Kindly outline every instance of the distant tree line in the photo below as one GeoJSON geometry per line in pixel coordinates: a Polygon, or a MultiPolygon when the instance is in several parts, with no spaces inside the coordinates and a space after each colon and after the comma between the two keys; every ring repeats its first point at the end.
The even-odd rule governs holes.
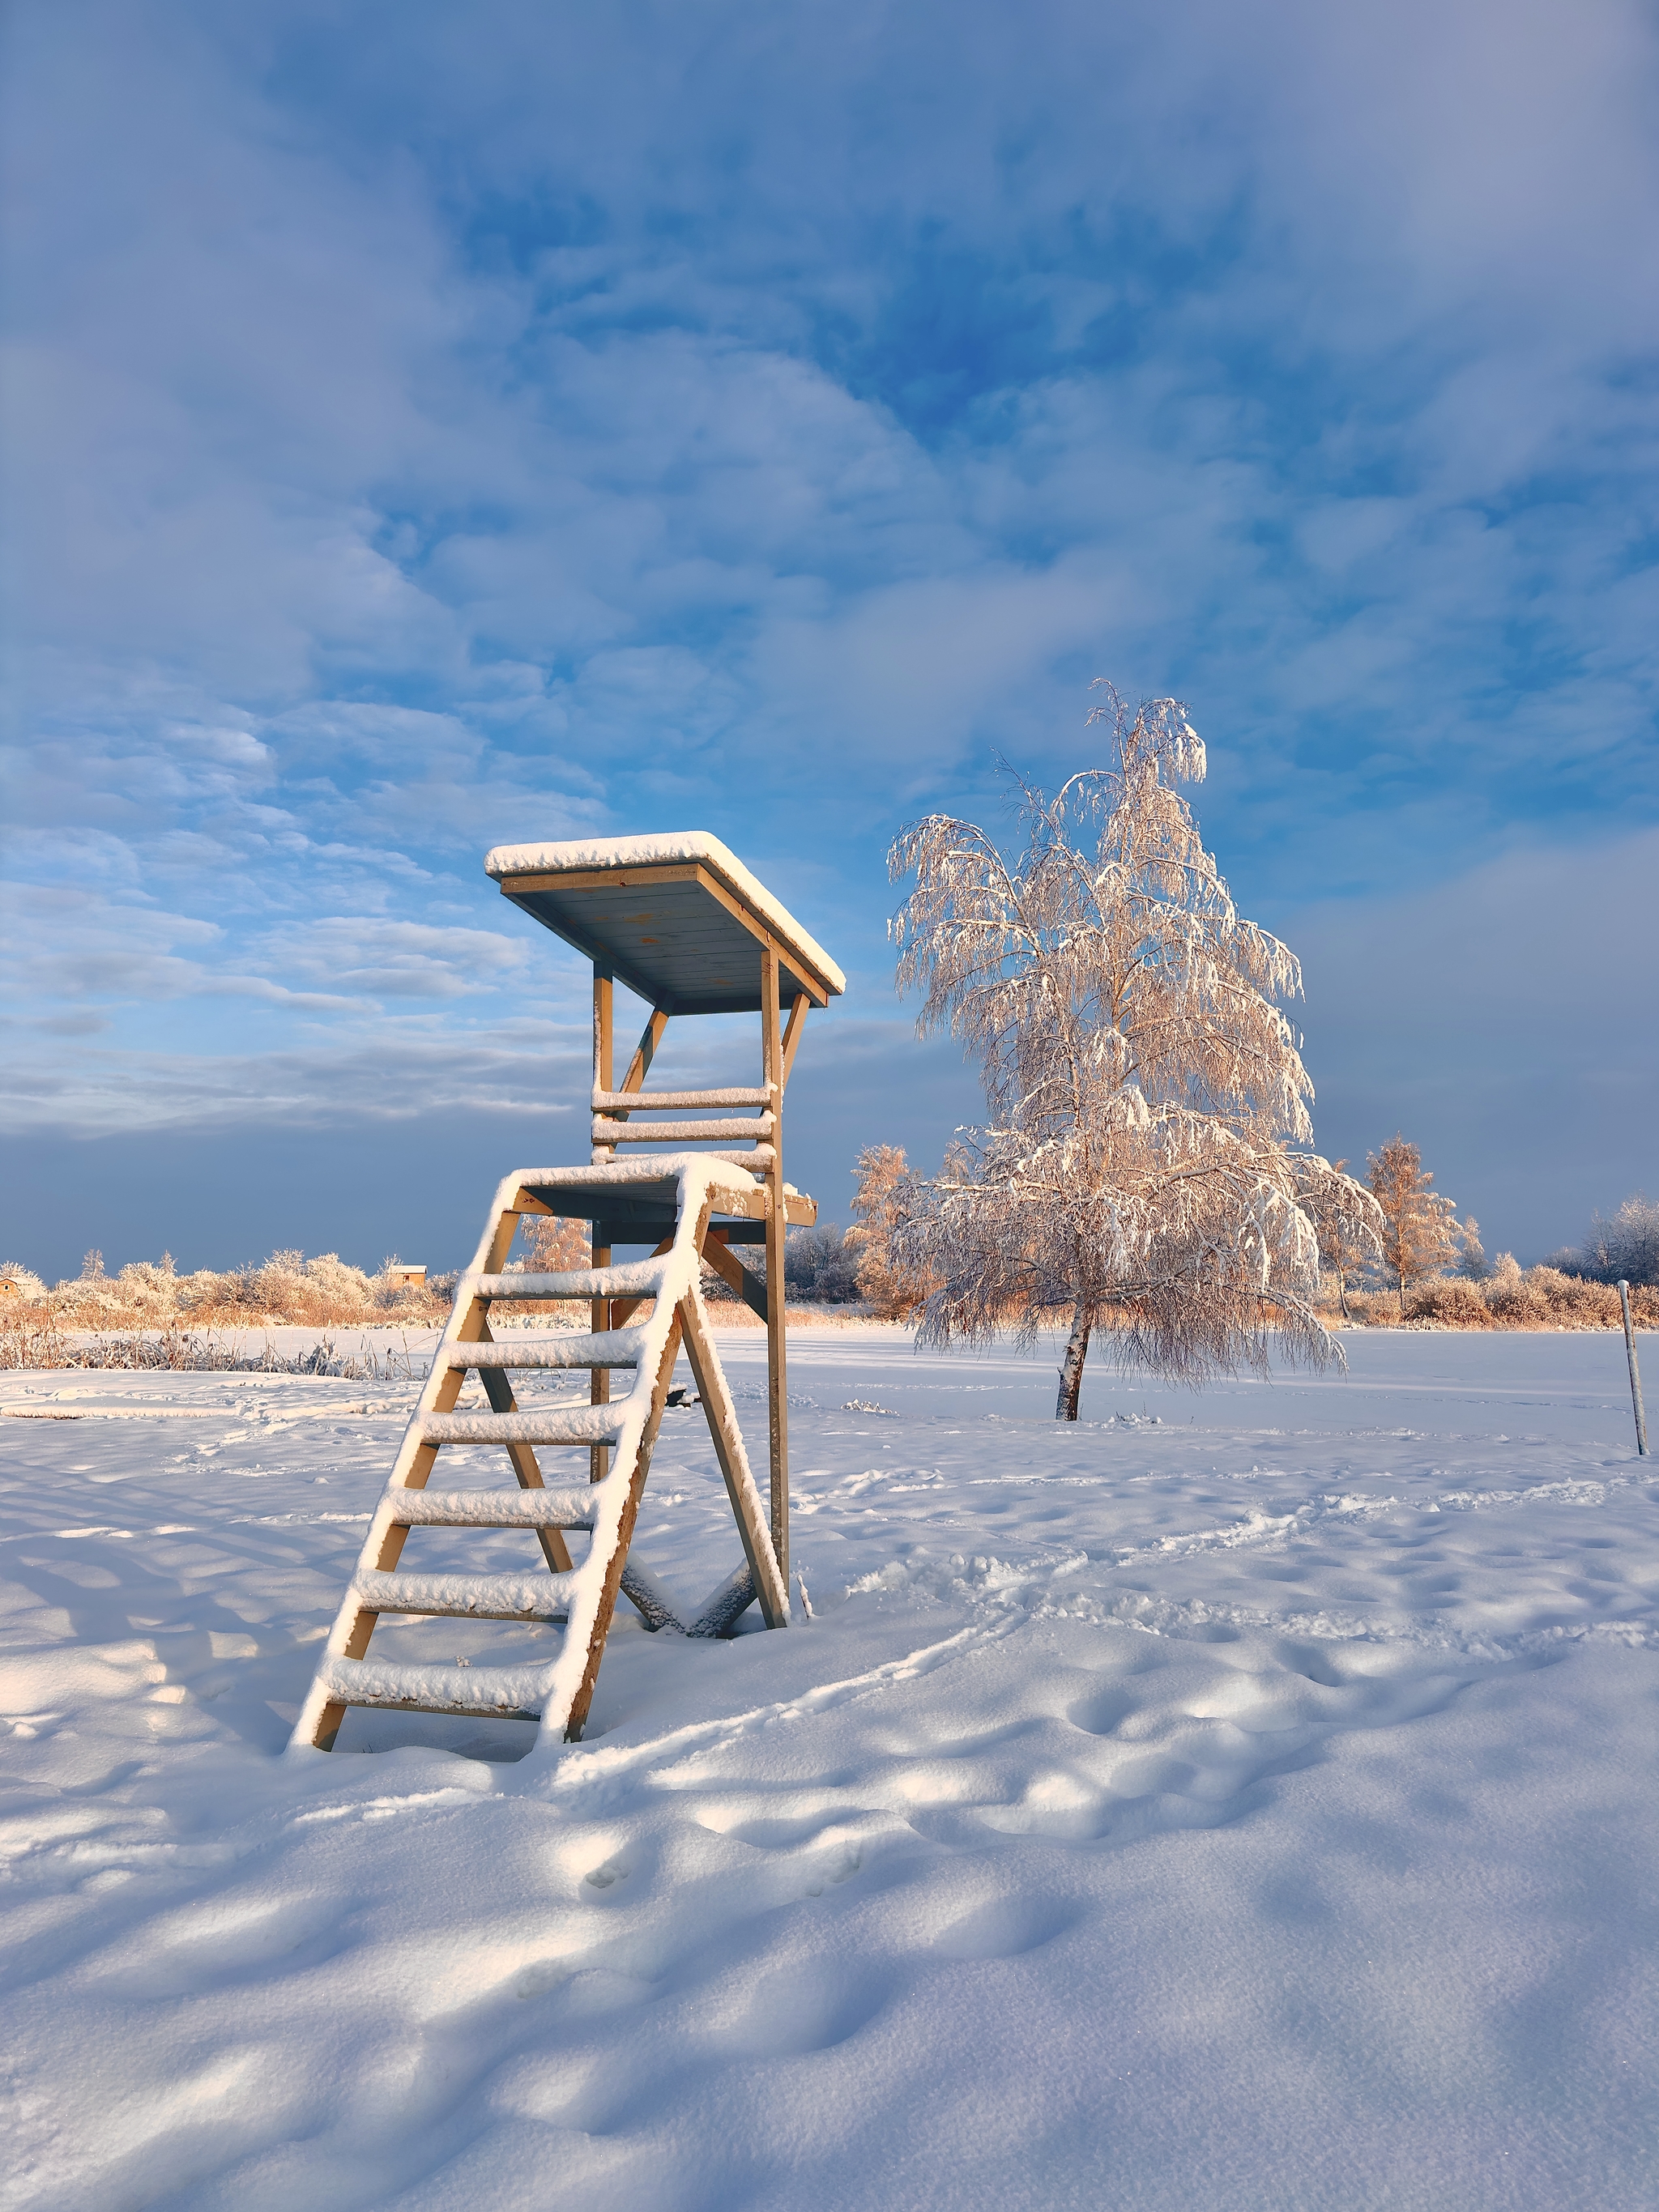
{"type": "Polygon", "coordinates": [[[1638,1192],[1626,1199],[1610,1220],[1596,1213],[1581,1245],[1552,1255],[1549,1264],[1599,1283],[1613,1284],[1624,1279],[1634,1285],[1659,1285],[1659,1204],[1638,1192]]]}

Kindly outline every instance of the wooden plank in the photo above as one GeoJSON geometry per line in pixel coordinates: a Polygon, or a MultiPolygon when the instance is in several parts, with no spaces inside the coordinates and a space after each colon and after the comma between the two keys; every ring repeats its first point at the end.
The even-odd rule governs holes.
{"type": "Polygon", "coordinates": [[[529,873],[498,878],[503,891],[509,894],[563,891],[634,890],[663,884],[696,881],[699,864],[688,862],[647,866],[529,873]]]}
{"type": "Polygon", "coordinates": [[[678,1091],[628,1091],[592,1094],[590,1109],[595,1115],[645,1111],[658,1112],[678,1110],[737,1111],[744,1109],[767,1107],[770,1096],[763,1088],[732,1086],[723,1089],[678,1091]]]}
{"type": "MultiPolygon", "coordinates": [[[[611,976],[596,962],[593,969],[593,1089],[609,1091],[613,1080],[613,991],[611,976]]],[[[590,1376],[590,1405],[608,1404],[611,1389],[609,1370],[594,1370],[590,1376]]],[[[605,1480],[610,1467],[610,1448],[603,1443],[590,1446],[590,1481],[596,1482],[605,1480]]],[[[591,1327],[596,1335],[611,1327],[610,1301],[598,1297],[590,1303],[591,1327]]],[[[591,1263],[596,1269],[611,1264],[611,1247],[593,1243],[591,1248],[591,1263]]],[[[595,1144],[591,1152],[593,1164],[608,1164],[615,1156],[610,1149],[595,1144]]]]}
{"type": "MultiPolygon", "coordinates": [[[[658,884],[694,883],[762,947],[773,947],[813,1004],[826,1007],[834,993],[805,948],[748,904],[740,891],[703,860],[659,866],[624,869],[571,869],[571,874],[538,874],[500,878],[503,898],[560,898],[568,893],[587,899],[605,894],[634,894],[658,884]]],[[[651,964],[640,957],[637,945],[617,941],[607,947],[612,966],[630,988],[638,988],[651,964]]],[[[620,938],[630,921],[628,915],[599,913],[582,921],[575,915],[559,915],[573,929],[586,929],[587,938],[620,938]]],[[[686,924],[663,932],[670,958],[686,931],[686,924]]],[[[526,909],[545,927],[556,927],[547,915],[526,909]]],[[[687,988],[702,996],[707,983],[701,978],[687,988]]],[[[748,998],[748,979],[733,986],[748,998]]],[[[654,999],[654,984],[646,983],[644,996],[654,999]]],[[[592,958],[596,949],[590,941],[583,948],[592,958]]]]}
{"type": "Polygon", "coordinates": [[[756,1592],[769,1628],[788,1626],[789,1613],[787,1590],[763,1517],[760,1498],[750,1473],[736,1413],[712,1338],[706,1331],[700,1299],[685,1299],[679,1306],[686,1353],[704,1407],[756,1592]]]}
{"type": "MultiPolygon", "coordinates": [[[[611,1376],[608,1369],[594,1369],[590,1374],[590,1406],[608,1404],[611,1394],[611,1376]]],[[[610,1447],[604,1443],[590,1446],[590,1481],[602,1481],[609,1471],[610,1447]]],[[[611,1327],[611,1304],[607,1298],[597,1297],[590,1302],[592,1328],[596,1334],[611,1327]]],[[[611,1247],[593,1244],[590,1256],[594,1268],[607,1267],[611,1264],[611,1247]]]]}
{"type": "Polygon", "coordinates": [[[721,1120],[648,1121],[635,1122],[624,1116],[593,1115],[592,1127],[595,1143],[614,1147],[625,1144],[661,1143],[680,1147],[702,1142],[716,1142],[726,1146],[748,1140],[763,1144],[774,1136],[774,1118],[769,1112],[756,1115],[740,1115],[721,1120]]]}
{"type": "Polygon", "coordinates": [[[702,1248],[703,1255],[721,1278],[763,1322],[769,1318],[767,1280],[746,1268],[731,1249],[722,1232],[716,1226],[708,1231],[702,1248]]]}
{"type": "Polygon", "coordinates": [[[772,1541],[778,1567],[787,1591],[789,1558],[785,1255],[786,1212],[781,1126],[783,1078],[778,953],[769,944],[762,951],[763,1075],[773,1097],[773,1110],[778,1125],[765,1181],[769,1200],[766,1221],[769,1442],[772,1541]]]}
{"type": "MultiPolygon", "coordinates": [[[[640,1091],[661,1041],[671,1016],[660,1008],[653,1008],[646,1025],[623,1079],[621,1091],[629,1094],[640,1091]]],[[[618,1111],[615,1118],[626,1119],[626,1113],[618,1111]]]]}
{"type": "MultiPolygon", "coordinates": [[[[593,1088],[608,1090],[611,1087],[613,1043],[613,980],[611,973],[596,961],[593,969],[592,990],[592,1035],[593,1088]]],[[[609,1164],[615,1156],[611,1148],[595,1139],[592,1144],[591,1159],[593,1165],[609,1164]]]]}
{"type": "Polygon", "coordinates": [[[792,1002],[782,1040],[781,1087],[787,1088],[805,1026],[805,1016],[811,1002],[805,995],[799,995],[792,1002]]]}
{"type": "MultiPolygon", "coordinates": [[[[779,932],[769,918],[755,914],[735,886],[728,884],[706,861],[635,869],[543,872],[500,879],[501,892],[507,897],[635,892],[655,886],[694,881],[763,947],[779,954],[810,999],[820,1006],[827,1006],[831,993],[826,978],[817,970],[803,947],[779,932]]],[[[630,966],[642,973],[641,964],[629,946],[617,945],[614,966],[630,966]]],[[[595,915],[596,923],[609,918],[595,915]]]]}
{"type": "Polygon", "coordinates": [[[618,1541],[605,1572],[589,1644],[584,1674],[564,1725],[566,1741],[579,1741],[586,1719],[637,1519],[639,1506],[678,1352],[682,1327],[678,1308],[666,1334],[663,1352],[653,1385],[652,1398],[623,1510],[618,1541]]]}
{"type": "Polygon", "coordinates": [[[764,1006],[766,953],[785,961],[808,995],[822,1006],[827,1006],[830,994],[827,981],[814,969],[801,947],[775,934],[773,927],[765,920],[752,914],[734,890],[728,888],[705,863],[698,863],[698,877],[704,888],[719,901],[759,940],[763,950],[763,1012],[764,1006]]]}

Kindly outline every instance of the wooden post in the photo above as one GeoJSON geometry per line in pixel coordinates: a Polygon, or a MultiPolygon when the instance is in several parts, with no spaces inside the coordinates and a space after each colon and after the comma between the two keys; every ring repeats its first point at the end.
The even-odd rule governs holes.
{"type": "Polygon", "coordinates": [[[789,1575],[785,1253],[786,1223],[781,1133],[784,1066],[781,1024],[779,959],[775,948],[769,941],[763,945],[761,960],[763,1052],[763,1076],[773,1118],[772,1164],[765,1177],[769,1200],[765,1224],[769,1397],[770,1512],[774,1551],[786,1595],[789,1575]]]}
{"type": "MultiPolygon", "coordinates": [[[[593,970],[592,1027],[593,1037],[593,1088],[608,1093],[612,1088],[613,1059],[613,978],[596,963],[593,970]]],[[[596,1144],[592,1146],[592,1164],[608,1164],[615,1157],[613,1147],[596,1144]]]]}
{"type": "MultiPolygon", "coordinates": [[[[593,1085],[596,1090],[608,1092],[613,1086],[613,979],[595,963],[593,972],[593,1085]]],[[[596,1406],[609,1402],[611,1380],[608,1370],[594,1369],[590,1375],[590,1404],[596,1406]]],[[[605,1479],[609,1470],[610,1449],[603,1443],[590,1446],[590,1480],[596,1483],[605,1479]]],[[[610,1328],[610,1301],[598,1297],[591,1302],[591,1328],[597,1335],[610,1328]]],[[[596,1270],[611,1264],[611,1249],[595,1241],[591,1247],[591,1264],[596,1270]]],[[[594,1165],[607,1164],[616,1158],[612,1147],[593,1145],[591,1156],[594,1165]]]]}
{"type": "Polygon", "coordinates": [[[1621,1279],[1618,1285],[1620,1301],[1635,1420],[1638,1455],[1649,1455],[1644,1410],[1631,1309],[1628,1281],[1621,1279]]]}

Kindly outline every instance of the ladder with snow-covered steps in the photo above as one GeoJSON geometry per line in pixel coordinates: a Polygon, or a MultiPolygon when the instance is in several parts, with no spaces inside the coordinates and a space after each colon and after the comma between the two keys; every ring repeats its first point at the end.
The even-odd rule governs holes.
{"type": "Polygon", "coordinates": [[[769,1628],[789,1622],[787,1405],[783,1294],[785,1229],[816,1222],[816,1205],[783,1180],[782,1102],[807,1012],[845,991],[836,963],[716,837],[693,833],[497,848],[484,864],[507,900],[593,962],[593,1054],[590,1166],[520,1172],[501,1185],[473,1265],[459,1280],[453,1309],[295,1730],[294,1745],[331,1748],[351,1705],[539,1720],[543,1739],[580,1735],[618,1594],[628,1595],[649,1628],[719,1636],[757,1600],[769,1628]],[[651,1456],[682,1346],[706,1412],[744,1548],[744,1563],[699,1607],[685,1610],[629,1551],[651,1456]],[[556,1656],[532,1666],[414,1665],[369,1657],[375,1623],[385,1614],[546,1623],[563,1630],[556,1656]],[[699,1283],[705,1262],[762,1317],[767,1332],[769,1516],[763,1510],[710,1332],[699,1283]],[[750,1012],[761,1015],[760,1085],[653,1091],[644,1087],[671,1017],[750,1012]],[[545,1571],[471,1574],[405,1571],[401,1562],[411,1529],[533,1531],[545,1571]],[[517,1222],[526,1212],[587,1221],[592,1265],[559,1273],[506,1271],[517,1222]],[[506,1448],[516,1489],[434,1489],[428,1481],[441,1448],[490,1443],[506,1448]],[[591,1329],[496,1338],[489,1325],[491,1304],[591,1299],[591,1329]],[[520,1407],[511,1372],[589,1370],[589,1403],[520,1407]],[[613,1069],[613,985],[620,981],[653,1010],[620,1085],[613,1069]],[[536,1452],[548,1447],[587,1448],[588,1483],[549,1487],[536,1452]],[[744,1267],[732,1246],[765,1245],[765,1278],[744,1267]],[[458,1409],[468,1376],[481,1382],[489,1410],[458,1409]],[[653,1247],[648,1259],[611,1265],[616,1245],[653,1247]],[[586,1536],[579,1564],[565,1540],[586,1536]],[[613,1375],[633,1380],[613,1395],[613,1375]]]}
{"type": "Polygon", "coordinates": [[[580,1735],[618,1593],[628,1595],[649,1626],[705,1636],[723,1634],[756,1599],[769,1627],[787,1624],[789,1600],[704,1309],[698,1271],[714,1211],[751,1215],[765,1194],[732,1163],[708,1154],[684,1154],[579,1170],[520,1172],[501,1183],[473,1265],[459,1280],[451,1316],[295,1730],[294,1745],[330,1749],[351,1705],[539,1721],[544,1735],[580,1735]],[[688,1619],[658,1580],[627,1555],[680,1346],[686,1350],[744,1546],[744,1564],[688,1619]],[[676,1188],[675,1231],[650,1260],[556,1273],[502,1272],[520,1213],[551,1211],[538,1189],[568,1197],[595,1188],[606,1198],[668,1182],[676,1188]],[[547,1662],[520,1667],[377,1662],[368,1650],[382,1614],[537,1622],[562,1626],[561,1648],[547,1662]],[[405,1571],[401,1564],[410,1531],[421,1528],[532,1530],[541,1543],[546,1572],[471,1574],[405,1571]],[[632,1387],[601,1403],[520,1408],[508,1380],[510,1371],[632,1372],[632,1387]],[[490,1304],[606,1300],[613,1326],[603,1331],[490,1334],[490,1304]],[[517,1489],[433,1489],[428,1481],[441,1448],[488,1443],[506,1448],[517,1489]],[[535,1453],[538,1446],[586,1447],[605,1471],[578,1486],[547,1486],[535,1453]],[[490,1403],[488,1411],[453,1410],[467,1374],[477,1373],[490,1403]],[[576,1565],[564,1539],[575,1531],[588,1535],[586,1555],[576,1565]]]}

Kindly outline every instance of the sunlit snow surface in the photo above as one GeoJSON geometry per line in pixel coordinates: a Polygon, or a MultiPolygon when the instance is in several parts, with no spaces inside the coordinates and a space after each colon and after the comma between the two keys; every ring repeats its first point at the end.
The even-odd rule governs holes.
{"type": "MultiPolygon", "coordinates": [[[[410,1388],[303,1378],[99,1373],[0,1376],[0,1576],[5,1586],[5,2115],[0,2203],[14,2207],[495,2208],[1275,2208],[1650,2207],[1659,2201],[1655,1939],[1659,1917],[1659,1483],[1634,1456],[1621,1345],[1613,1336],[1359,1335],[1348,1378],[1177,1392],[1091,1372],[1077,1428],[1053,1424],[1051,1358],[917,1358],[897,1332],[792,1336],[794,1544],[817,1618],[789,1632],[692,1645],[618,1616],[585,1744],[515,1765],[527,1728],[354,1714],[334,1757],[278,1755],[399,1437],[410,1388]]],[[[647,1490],[639,1550],[675,1588],[702,1596],[739,1558],[701,1413],[671,1415],[647,1490]]],[[[764,1467],[762,1339],[733,1330],[722,1345],[757,1465],[764,1467]]],[[[382,1629],[374,1648],[466,1656],[506,1632],[453,1623],[382,1629]]],[[[406,1565],[462,1564],[447,1533],[416,1531],[406,1565]]],[[[484,1452],[446,1455],[445,1483],[497,1478],[484,1452]]]]}

